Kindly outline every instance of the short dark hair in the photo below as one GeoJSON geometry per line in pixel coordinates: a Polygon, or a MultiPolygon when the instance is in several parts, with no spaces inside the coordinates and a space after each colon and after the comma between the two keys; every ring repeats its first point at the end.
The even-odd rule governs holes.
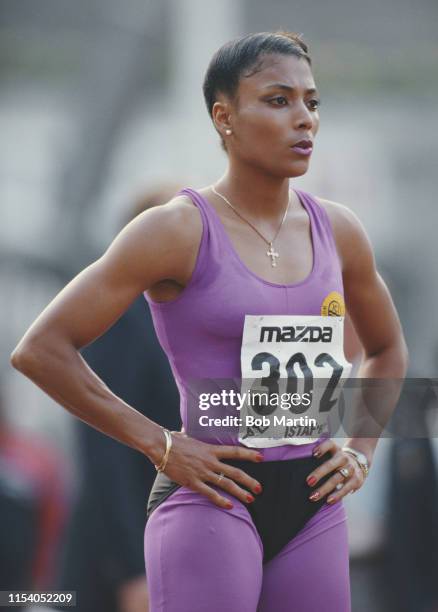
{"type": "MultiPolygon", "coordinates": [[[[235,101],[241,76],[248,77],[260,70],[262,61],[266,55],[273,54],[294,55],[299,58],[305,58],[311,67],[311,61],[307,45],[301,37],[303,35],[297,33],[280,30],[275,32],[263,32],[250,34],[228,42],[218,49],[211,59],[204,78],[203,87],[203,94],[210,117],[212,118],[212,110],[218,93],[225,93],[231,100],[235,101]]],[[[221,135],[222,147],[226,152],[226,147],[221,135]]]]}

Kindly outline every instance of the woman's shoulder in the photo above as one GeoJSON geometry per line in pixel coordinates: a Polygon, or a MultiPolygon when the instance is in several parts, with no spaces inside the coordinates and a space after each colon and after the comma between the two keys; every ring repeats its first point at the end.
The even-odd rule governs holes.
{"type": "Polygon", "coordinates": [[[311,195],[326,213],[330,221],[337,246],[339,251],[348,258],[355,249],[360,249],[361,246],[365,248],[370,248],[370,243],[365,228],[356,213],[348,206],[344,204],[318,196],[311,195]]]}
{"type": "Polygon", "coordinates": [[[363,225],[358,217],[350,207],[344,204],[318,196],[312,194],[312,196],[320,206],[327,213],[334,230],[342,233],[346,232],[348,233],[356,231],[363,231],[363,225]]]}
{"type": "Polygon", "coordinates": [[[115,238],[101,259],[115,275],[129,277],[148,287],[165,279],[170,279],[183,284],[188,274],[188,269],[195,257],[202,238],[202,221],[196,207],[184,196],[177,195],[165,203],[145,210],[128,223],[115,238]]]}
{"type": "Polygon", "coordinates": [[[177,194],[167,202],[161,205],[150,208],[139,214],[131,223],[137,225],[140,234],[144,234],[142,230],[155,233],[161,236],[167,241],[172,240],[183,243],[191,244],[202,235],[202,219],[199,211],[192,201],[189,196],[182,194],[177,194]]]}

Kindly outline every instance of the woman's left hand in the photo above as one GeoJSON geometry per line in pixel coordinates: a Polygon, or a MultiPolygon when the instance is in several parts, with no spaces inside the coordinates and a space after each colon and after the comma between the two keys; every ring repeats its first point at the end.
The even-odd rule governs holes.
{"type": "Polygon", "coordinates": [[[313,452],[314,456],[320,457],[329,452],[332,456],[310,473],[306,479],[308,486],[314,489],[309,498],[312,501],[318,501],[328,494],[327,503],[331,504],[336,502],[346,495],[360,489],[364,482],[365,477],[363,472],[355,458],[350,454],[343,451],[333,440],[328,439],[317,446],[313,452]],[[334,474],[321,485],[317,488],[318,483],[322,478],[330,473],[334,474]],[[348,475],[345,471],[345,477],[340,471],[341,469],[348,470],[348,475]],[[342,485],[342,487],[336,488],[338,485],[342,485]]]}

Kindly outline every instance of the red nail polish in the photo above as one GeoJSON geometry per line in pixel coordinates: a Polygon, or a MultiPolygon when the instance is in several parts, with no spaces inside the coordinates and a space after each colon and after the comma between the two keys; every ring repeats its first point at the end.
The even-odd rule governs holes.
{"type": "Polygon", "coordinates": [[[228,501],[229,502],[227,502],[225,507],[228,509],[232,509],[233,508],[233,504],[232,503],[228,501]]]}
{"type": "Polygon", "coordinates": [[[319,492],[314,492],[313,494],[309,496],[309,499],[313,501],[315,501],[319,498],[320,494],[319,492]]]}
{"type": "Polygon", "coordinates": [[[248,494],[246,496],[247,501],[250,503],[254,502],[255,498],[252,495],[248,494]]]}
{"type": "Polygon", "coordinates": [[[256,457],[256,461],[260,462],[263,461],[264,461],[264,456],[262,455],[257,455],[256,457]]]}
{"type": "Polygon", "coordinates": [[[307,482],[309,486],[313,486],[316,482],[317,481],[316,477],[312,476],[307,478],[307,482]]]}
{"type": "Polygon", "coordinates": [[[258,494],[262,492],[262,488],[260,484],[259,484],[254,487],[255,494],[256,493],[258,494]]]}
{"type": "Polygon", "coordinates": [[[333,503],[335,500],[336,499],[332,497],[328,497],[327,499],[327,503],[333,503]]]}

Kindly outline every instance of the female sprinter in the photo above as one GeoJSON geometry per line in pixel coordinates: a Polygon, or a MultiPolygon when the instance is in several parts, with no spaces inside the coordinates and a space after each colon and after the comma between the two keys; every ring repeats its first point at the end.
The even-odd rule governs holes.
{"type": "Polygon", "coordinates": [[[164,205],[141,214],[122,230],[103,256],[75,277],[37,318],[12,354],[12,364],[74,415],[108,435],[140,451],[154,463],[159,473],[150,501],[145,536],[145,557],[151,612],[317,612],[347,612],[350,608],[347,529],[342,497],[361,488],[372,461],[377,438],[352,437],[342,449],[328,435],[301,439],[296,429],[273,442],[240,437],[230,444],[229,432],[206,431],[204,436],[190,436],[190,380],[232,380],[256,372],[272,385],[285,370],[296,384],[299,369],[314,378],[349,369],[342,350],[342,324],[346,307],[365,351],[359,376],[373,378],[403,378],[407,365],[407,352],[399,320],[387,288],[377,272],[371,247],[361,224],[347,207],[290,187],[290,180],[307,172],[319,125],[319,98],[313,77],[307,46],[296,33],[256,33],[225,44],[212,58],[203,83],[206,105],[228,156],[227,172],[211,186],[199,190],[185,189],[164,205]],[[111,326],[142,291],[150,304],[158,337],[169,358],[181,395],[182,432],[168,432],[117,398],[85,364],[78,351],[111,326]]]}

